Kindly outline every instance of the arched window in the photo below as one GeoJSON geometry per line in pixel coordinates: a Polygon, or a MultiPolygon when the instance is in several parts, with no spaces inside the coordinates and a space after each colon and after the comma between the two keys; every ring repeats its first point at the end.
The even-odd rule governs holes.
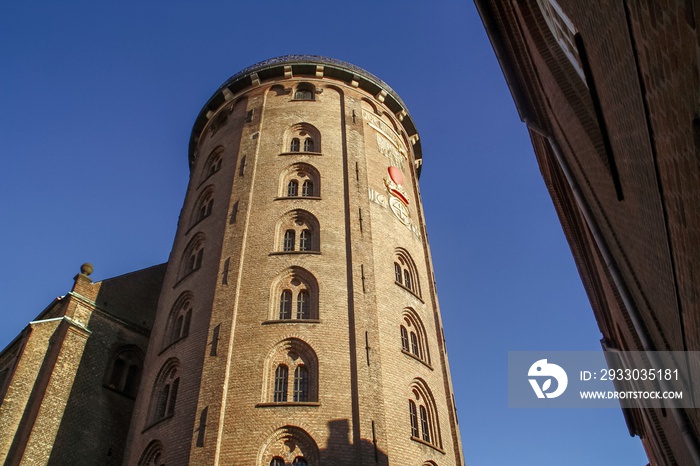
{"type": "Polygon", "coordinates": [[[288,320],[292,319],[301,320],[313,320],[318,319],[318,285],[316,279],[307,271],[299,267],[292,267],[286,271],[277,280],[272,289],[273,304],[271,315],[271,319],[276,320],[288,320]],[[292,315],[292,303],[296,303],[296,313],[292,315]]]}
{"type": "Polygon", "coordinates": [[[279,319],[282,320],[291,319],[292,292],[289,290],[285,290],[281,292],[280,301],[280,306],[279,319]]]}
{"type": "Polygon", "coordinates": [[[308,137],[304,140],[304,152],[314,152],[314,142],[312,138],[308,137]]]}
{"type": "Polygon", "coordinates": [[[291,252],[295,251],[304,252],[317,252],[320,250],[319,231],[319,225],[317,219],[308,211],[299,209],[286,213],[280,220],[277,227],[278,235],[277,246],[276,250],[283,252],[291,252]]]}
{"type": "Polygon", "coordinates": [[[309,319],[311,309],[310,308],[310,300],[308,290],[303,289],[298,292],[297,297],[297,312],[296,317],[298,320],[305,319],[309,319]]]}
{"type": "Polygon", "coordinates": [[[214,199],[213,192],[214,190],[212,185],[205,188],[195,203],[190,222],[190,226],[193,226],[209,216],[212,212],[214,199]]]}
{"type": "Polygon", "coordinates": [[[294,251],[295,247],[295,231],[293,230],[285,230],[283,250],[286,251],[294,251]]]}
{"type": "Polygon", "coordinates": [[[204,235],[200,233],[194,236],[185,249],[182,260],[180,277],[182,278],[200,268],[202,264],[204,247],[204,235]]]}
{"type": "Polygon", "coordinates": [[[431,445],[439,449],[442,449],[442,444],[437,410],[433,395],[424,380],[420,379],[415,379],[411,385],[409,400],[409,414],[411,430],[411,438],[431,445]]]}
{"type": "Polygon", "coordinates": [[[163,446],[161,442],[157,440],[152,440],[148,445],[142,454],[138,462],[138,466],[165,466],[162,458],[163,454],[163,446]]]}
{"type": "Polygon", "coordinates": [[[314,402],[318,401],[318,360],[314,351],[307,343],[295,338],[292,338],[281,342],[274,348],[268,357],[266,363],[270,375],[268,391],[264,398],[274,403],[301,403],[314,402]],[[293,376],[293,382],[289,383],[289,376],[293,376]]]}
{"type": "Polygon", "coordinates": [[[140,381],[141,371],[143,364],[143,353],[138,347],[132,346],[120,348],[116,353],[108,367],[105,385],[109,388],[121,393],[132,398],[136,397],[137,392],[140,381]]]}
{"type": "Polygon", "coordinates": [[[420,298],[421,292],[417,268],[414,262],[406,250],[398,247],[395,251],[394,267],[395,271],[395,282],[403,288],[409,291],[420,298]]]}
{"type": "Polygon", "coordinates": [[[296,197],[298,194],[298,181],[296,180],[290,180],[287,187],[287,197],[296,197]]]}
{"type": "Polygon", "coordinates": [[[192,317],[192,292],[186,291],[180,295],[173,306],[169,315],[166,330],[164,345],[167,346],[185,337],[189,334],[189,330],[192,317]]]}
{"type": "Polygon", "coordinates": [[[321,132],[315,127],[309,123],[301,122],[291,126],[285,133],[283,152],[297,153],[301,151],[309,153],[318,154],[321,152],[321,132]]]}
{"type": "Polygon", "coordinates": [[[170,358],[164,365],[156,379],[151,399],[151,414],[150,418],[152,423],[157,422],[165,418],[173,416],[175,413],[176,404],[180,381],[179,372],[179,362],[174,358],[170,358]]]}
{"type": "Polygon", "coordinates": [[[295,90],[294,95],[294,100],[314,100],[315,89],[313,85],[309,83],[299,83],[295,90]]]}
{"type": "Polygon", "coordinates": [[[294,375],[294,387],[293,400],[296,402],[305,402],[309,401],[309,378],[308,371],[305,366],[301,365],[296,367],[294,375]]]}
{"type": "Polygon", "coordinates": [[[409,351],[409,342],[407,329],[402,325],[400,327],[401,340],[402,344],[402,349],[405,351],[409,351]]]}
{"type": "Polygon", "coordinates": [[[427,341],[427,334],[424,326],[418,314],[412,308],[407,308],[403,310],[402,323],[400,326],[401,342],[402,350],[409,355],[413,356],[430,367],[430,356],[427,341]]]}
{"type": "Polygon", "coordinates": [[[419,432],[417,412],[416,404],[413,400],[409,400],[409,411],[410,421],[411,433],[411,437],[418,438],[419,436],[419,432]]]}
{"type": "Polygon", "coordinates": [[[303,197],[320,197],[320,178],[318,170],[310,164],[298,162],[292,165],[283,170],[280,177],[280,182],[279,197],[297,197],[301,195],[303,197]]]}
{"type": "Polygon", "coordinates": [[[263,444],[258,455],[259,460],[261,465],[278,466],[290,465],[297,466],[304,466],[321,464],[319,457],[319,450],[316,443],[309,433],[299,427],[290,425],[286,425],[273,433],[263,444]]]}
{"type": "Polygon", "coordinates": [[[422,405],[419,407],[420,411],[420,421],[421,425],[422,439],[430,444],[431,439],[430,436],[430,429],[429,425],[427,412],[425,406],[422,405]]]}
{"type": "Polygon", "coordinates": [[[202,180],[203,180],[211,176],[220,170],[222,165],[224,148],[222,146],[218,146],[213,150],[207,158],[203,168],[202,175],[202,180]]]}
{"type": "Polygon", "coordinates": [[[302,189],[302,196],[305,197],[310,197],[314,196],[313,182],[310,180],[306,180],[303,182],[302,189]]]}
{"type": "Polygon", "coordinates": [[[313,250],[312,234],[310,229],[305,229],[301,231],[300,236],[299,251],[309,251],[313,250]]]}
{"type": "Polygon", "coordinates": [[[273,401],[276,402],[287,402],[288,376],[288,366],[280,364],[277,368],[275,372],[274,392],[273,401]]]}

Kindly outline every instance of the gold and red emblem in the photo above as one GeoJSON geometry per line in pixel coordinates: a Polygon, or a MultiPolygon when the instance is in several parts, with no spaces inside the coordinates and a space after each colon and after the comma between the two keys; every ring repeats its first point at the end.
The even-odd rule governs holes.
{"type": "Polygon", "coordinates": [[[407,207],[409,203],[407,191],[403,188],[404,176],[402,172],[399,168],[389,165],[388,170],[389,177],[384,179],[384,183],[389,193],[400,201],[407,207]]]}

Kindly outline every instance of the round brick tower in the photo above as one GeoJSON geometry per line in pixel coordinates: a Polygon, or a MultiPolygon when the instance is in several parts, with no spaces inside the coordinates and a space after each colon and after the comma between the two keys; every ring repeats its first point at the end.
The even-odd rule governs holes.
{"type": "Polygon", "coordinates": [[[353,65],[328,58],[304,55],[275,58],[251,66],[227,80],[206,104],[194,124],[189,151],[191,176],[160,298],[131,427],[127,464],[142,465],[388,465],[462,465],[463,457],[418,184],[422,159],[419,139],[411,117],[398,95],[380,79],[353,65]]]}

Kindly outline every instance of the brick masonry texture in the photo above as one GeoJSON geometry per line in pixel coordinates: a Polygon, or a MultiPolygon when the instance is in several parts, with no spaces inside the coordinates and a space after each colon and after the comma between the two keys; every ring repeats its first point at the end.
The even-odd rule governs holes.
{"type": "MultiPolygon", "coordinates": [[[[698,275],[700,268],[700,121],[698,114],[700,81],[699,11],[696,1],[637,2],[619,1],[528,0],[512,3],[476,0],[477,5],[523,120],[529,125],[535,153],[587,291],[606,347],[622,350],[641,350],[645,334],[649,342],[647,350],[697,351],[700,345],[698,275]],[[620,297],[626,291],[642,322],[644,336],[632,323],[631,310],[620,297]],[[557,149],[570,169],[573,181],[567,178],[554,154],[557,149]],[[578,188],[591,215],[588,221],[573,193],[578,188]],[[562,33],[558,39],[551,25],[558,21],[562,33]],[[619,280],[615,282],[610,264],[619,271],[619,280]],[[608,261],[602,253],[601,243],[611,253],[608,261]],[[597,240],[592,231],[591,222],[600,233],[597,240]],[[548,8],[559,13],[547,14],[548,8]]],[[[696,410],[681,411],[681,425],[665,410],[626,410],[625,415],[631,434],[640,436],[653,465],[695,464],[691,451],[698,450],[700,419],[696,410]],[[685,443],[680,431],[686,423],[689,441],[685,443]]],[[[691,366],[690,386],[697,385],[700,368],[691,366]]]]}

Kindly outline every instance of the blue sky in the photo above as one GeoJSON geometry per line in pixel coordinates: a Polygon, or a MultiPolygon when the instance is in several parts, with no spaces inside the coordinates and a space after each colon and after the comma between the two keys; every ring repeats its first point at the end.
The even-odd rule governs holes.
{"type": "Polygon", "coordinates": [[[98,280],[167,261],[188,179],[187,152],[189,133],[201,107],[224,80],[243,68],[270,57],[296,53],[326,55],[356,64],[386,81],[405,101],[421,135],[424,159],[421,186],[467,465],[644,465],[647,461],[638,438],[631,438],[618,409],[508,409],[506,375],[508,350],[598,350],[601,337],[530,145],[476,10],[470,1],[361,1],[351,2],[79,2],[3,2],[0,9],[0,153],[4,171],[0,188],[1,313],[0,348],[10,342],[53,298],[69,291],[81,263],[89,261],[96,267],[92,278],[98,280]]]}

